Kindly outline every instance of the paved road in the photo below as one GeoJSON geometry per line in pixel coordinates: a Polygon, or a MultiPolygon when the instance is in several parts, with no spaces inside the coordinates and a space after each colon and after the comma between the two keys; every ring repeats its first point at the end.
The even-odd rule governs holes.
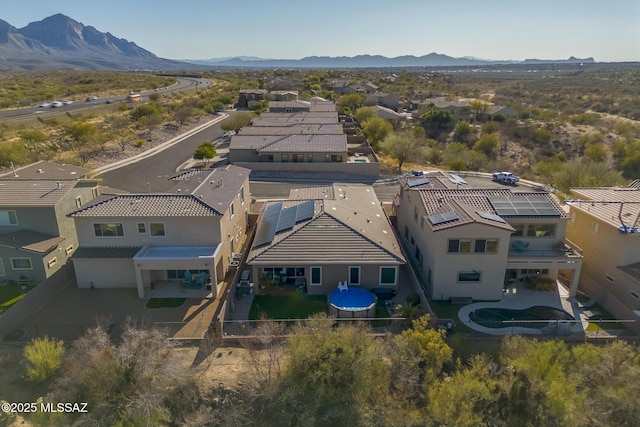
{"type": "Polygon", "coordinates": [[[164,192],[169,190],[175,185],[167,179],[176,173],[176,169],[187,160],[191,159],[196,147],[206,141],[213,141],[220,137],[224,134],[219,124],[215,124],[152,156],[139,160],[139,161],[99,175],[104,185],[114,188],[136,193],[157,192],[164,192]]]}
{"type": "MultiPolygon", "coordinates": [[[[76,101],[72,104],[56,108],[39,108],[36,106],[0,111],[0,121],[16,121],[33,119],[37,117],[44,117],[53,116],[61,114],[105,106],[106,99],[102,98],[91,102],[86,102],[83,100],[76,101]]],[[[186,78],[177,78],[177,84],[166,88],[158,88],[158,91],[152,91],[142,92],[143,97],[143,101],[147,101],[152,93],[167,93],[191,88],[206,87],[211,83],[207,79],[186,78]]],[[[109,99],[116,102],[125,100],[126,96],[110,97],[109,99]]]]}

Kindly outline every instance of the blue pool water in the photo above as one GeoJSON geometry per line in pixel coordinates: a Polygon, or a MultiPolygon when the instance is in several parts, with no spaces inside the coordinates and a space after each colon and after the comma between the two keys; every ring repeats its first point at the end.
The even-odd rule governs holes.
{"type": "Polygon", "coordinates": [[[373,293],[362,289],[354,288],[349,288],[348,290],[344,291],[337,290],[329,295],[329,303],[342,310],[353,311],[360,311],[369,308],[375,301],[375,297],[373,293]]]}
{"type": "Polygon", "coordinates": [[[474,310],[469,313],[469,319],[479,325],[490,328],[502,328],[514,326],[541,329],[552,323],[559,321],[574,321],[575,319],[568,313],[562,310],[551,307],[541,306],[534,306],[526,309],[518,310],[499,308],[482,308],[474,310]]]}

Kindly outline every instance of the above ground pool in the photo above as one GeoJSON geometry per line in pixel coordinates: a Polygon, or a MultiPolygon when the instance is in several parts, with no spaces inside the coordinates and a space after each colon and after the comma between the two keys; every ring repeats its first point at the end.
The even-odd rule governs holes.
{"type": "Polygon", "coordinates": [[[540,329],[559,322],[573,322],[575,319],[568,313],[562,310],[551,307],[543,306],[534,306],[528,308],[519,310],[499,308],[482,308],[474,310],[469,313],[469,319],[478,325],[490,328],[503,328],[515,326],[540,329]]]}
{"type": "Polygon", "coordinates": [[[346,290],[337,290],[329,295],[330,314],[339,318],[352,317],[375,317],[375,295],[368,291],[356,288],[350,288],[346,290]]]}

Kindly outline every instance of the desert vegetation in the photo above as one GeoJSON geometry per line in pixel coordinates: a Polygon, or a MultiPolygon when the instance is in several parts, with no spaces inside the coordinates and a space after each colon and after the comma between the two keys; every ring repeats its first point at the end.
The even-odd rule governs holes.
{"type": "MultiPolygon", "coordinates": [[[[128,324],[117,339],[102,324],[87,330],[84,336],[62,348],[60,341],[33,342],[24,350],[31,363],[24,367],[26,376],[11,375],[18,365],[15,357],[7,356],[6,348],[0,353],[5,391],[3,399],[12,401],[57,402],[87,402],[87,413],[27,413],[27,422],[44,426],[87,425],[286,426],[335,425],[374,426],[570,426],[587,425],[610,426],[634,425],[640,413],[636,398],[640,392],[640,364],[637,346],[619,341],[600,344],[580,343],[570,344],[557,340],[538,340],[515,336],[479,343],[463,336],[446,338],[443,331],[430,328],[428,316],[416,319],[402,333],[375,338],[365,326],[332,320],[323,314],[295,327],[292,335],[285,336],[279,323],[265,322],[255,331],[255,338],[246,348],[248,357],[233,370],[238,373],[224,381],[210,382],[206,371],[232,370],[232,366],[215,363],[223,354],[242,350],[202,346],[195,360],[187,360],[162,331],[128,324]],[[34,383],[33,372],[42,372],[34,383]]],[[[2,422],[17,421],[13,415],[4,412],[2,422]]]]}

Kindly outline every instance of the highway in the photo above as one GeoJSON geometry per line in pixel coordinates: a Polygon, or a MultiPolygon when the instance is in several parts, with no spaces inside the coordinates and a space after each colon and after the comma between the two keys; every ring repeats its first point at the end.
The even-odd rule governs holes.
{"type": "MultiPolygon", "coordinates": [[[[125,101],[126,96],[101,98],[87,103],[84,99],[75,101],[71,104],[55,108],[50,107],[44,108],[39,108],[36,104],[32,107],[25,107],[17,109],[4,110],[0,111],[0,121],[16,121],[33,119],[38,117],[43,118],[69,112],[70,113],[105,106],[107,100],[115,102],[125,101]]],[[[139,93],[142,95],[142,101],[148,101],[151,94],[156,93],[160,94],[173,92],[192,88],[203,87],[207,87],[210,83],[207,79],[187,78],[179,77],[175,85],[165,88],[158,88],[158,91],[153,90],[139,93]]]]}

